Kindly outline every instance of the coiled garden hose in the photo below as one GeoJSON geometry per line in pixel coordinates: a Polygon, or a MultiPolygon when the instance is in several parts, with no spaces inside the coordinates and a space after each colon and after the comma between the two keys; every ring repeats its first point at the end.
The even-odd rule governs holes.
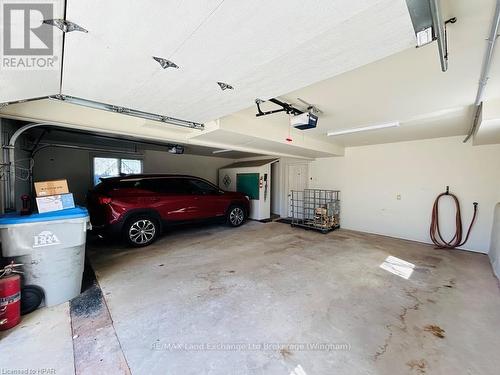
{"type": "Polygon", "coordinates": [[[471,231],[477,215],[478,203],[474,201],[474,213],[464,240],[462,242],[463,232],[460,204],[457,197],[453,194],[449,193],[449,189],[447,188],[446,192],[439,194],[436,199],[433,206],[431,223],[430,228],[430,236],[433,243],[440,249],[451,249],[462,246],[468,241],[471,231]],[[440,231],[439,220],[439,200],[444,196],[450,196],[454,200],[456,208],[456,216],[455,220],[456,224],[456,230],[453,238],[449,241],[444,240],[440,231]]]}

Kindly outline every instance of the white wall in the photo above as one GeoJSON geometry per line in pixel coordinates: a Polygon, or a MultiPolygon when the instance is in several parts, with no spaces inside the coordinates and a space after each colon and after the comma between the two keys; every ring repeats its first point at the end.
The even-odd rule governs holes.
{"type": "MultiPolygon", "coordinates": [[[[279,193],[279,212],[280,216],[285,218],[289,216],[290,199],[289,174],[289,166],[294,165],[301,164],[309,166],[310,160],[290,158],[280,158],[278,166],[278,176],[279,180],[277,185],[279,193]]],[[[308,177],[307,179],[307,183],[311,183],[308,177]]]]}
{"type": "MultiPolygon", "coordinates": [[[[487,253],[490,245],[494,208],[500,197],[500,145],[478,146],[462,143],[463,137],[451,137],[426,140],[347,148],[344,157],[319,159],[311,163],[310,173],[311,179],[311,187],[335,189],[341,190],[341,226],[345,228],[425,242],[430,242],[429,228],[432,205],[435,198],[449,184],[451,192],[457,195],[461,204],[464,227],[468,225],[472,215],[474,201],[479,202],[479,213],[469,241],[463,248],[467,249],[487,253]],[[395,199],[401,193],[401,200],[395,199]]],[[[449,200],[443,199],[441,207],[441,221],[444,234],[449,235],[454,229],[454,208],[449,200]]]]}
{"type": "Polygon", "coordinates": [[[229,191],[237,191],[237,174],[242,173],[258,173],[260,177],[258,178],[264,178],[264,174],[267,174],[267,194],[265,191],[265,181],[259,189],[259,200],[250,199],[250,209],[249,218],[256,220],[264,220],[270,218],[271,214],[271,185],[272,181],[271,172],[271,164],[266,164],[266,165],[254,167],[234,168],[223,168],[219,170],[219,183],[218,185],[221,189],[229,191]],[[231,183],[229,186],[225,186],[223,181],[226,174],[231,179],[231,183]]]}
{"type": "Polygon", "coordinates": [[[203,178],[215,184],[218,182],[218,169],[232,163],[232,159],[216,157],[202,156],[186,154],[179,155],[171,154],[165,152],[149,150],[145,152],[144,161],[144,173],[163,173],[186,174],[203,178]]]}
{"type": "MultiPolygon", "coordinates": [[[[84,204],[87,191],[92,188],[92,170],[91,159],[94,152],[90,151],[55,148],[48,148],[39,152],[35,158],[34,181],[67,178],[70,190],[74,194],[76,204],[84,204]]],[[[204,178],[216,184],[219,167],[233,163],[232,159],[209,157],[185,154],[181,155],[175,155],[164,152],[147,150],[137,156],[125,155],[121,156],[131,158],[138,157],[143,159],[143,167],[144,173],[175,173],[192,175],[204,178]]],[[[117,153],[108,156],[121,155],[117,153]]],[[[104,156],[109,154],[98,154],[104,156]]]]}

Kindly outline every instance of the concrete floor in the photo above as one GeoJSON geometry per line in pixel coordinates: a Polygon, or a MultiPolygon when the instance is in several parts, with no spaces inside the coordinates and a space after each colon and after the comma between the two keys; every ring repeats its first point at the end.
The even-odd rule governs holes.
{"type": "Polygon", "coordinates": [[[276,223],[249,222],[241,228],[233,229],[217,226],[179,231],[166,235],[156,244],[145,249],[124,249],[120,247],[93,246],[92,261],[128,365],[133,374],[378,374],[497,374],[500,363],[498,352],[500,345],[500,291],[486,256],[462,251],[440,251],[424,244],[341,230],[325,235],[276,223]],[[389,254],[415,264],[413,273],[408,280],[379,268],[389,254]]]}
{"type": "Polygon", "coordinates": [[[71,329],[68,322],[67,304],[55,309],[42,309],[26,317],[21,326],[1,335],[0,368],[15,368],[28,363],[24,358],[39,351],[29,362],[30,368],[57,368],[57,374],[72,373],[73,353],[77,373],[102,373],[98,370],[111,352],[117,363],[114,372],[112,360],[106,363],[106,373],[158,374],[282,374],[286,375],[347,374],[497,374],[500,363],[498,352],[500,345],[500,289],[485,255],[456,251],[440,251],[424,244],[341,230],[324,235],[276,223],[250,222],[237,229],[215,226],[179,230],[166,235],[154,245],[144,249],[126,249],[121,246],[94,242],[88,248],[102,291],[104,311],[90,314],[93,324],[86,324],[84,313],[73,324],[75,353],[71,349],[71,329]],[[415,265],[412,275],[406,280],[379,267],[390,254],[415,265]],[[98,351],[90,348],[93,334],[98,351]]]}
{"type": "Polygon", "coordinates": [[[24,317],[19,325],[7,331],[0,332],[0,374],[53,374],[74,374],[74,358],[71,325],[69,310],[69,303],[64,303],[54,307],[40,309],[24,317]]]}

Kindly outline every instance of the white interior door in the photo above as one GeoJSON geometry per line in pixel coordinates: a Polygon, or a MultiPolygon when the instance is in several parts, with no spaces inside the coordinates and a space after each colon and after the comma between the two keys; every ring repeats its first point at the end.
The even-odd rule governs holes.
{"type": "Polygon", "coordinates": [[[289,209],[288,216],[291,217],[292,215],[292,211],[290,202],[291,200],[291,191],[294,190],[298,191],[302,191],[307,188],[308,184],[308,164],[293,164],[288,166],[288,191],[289,209]]]}

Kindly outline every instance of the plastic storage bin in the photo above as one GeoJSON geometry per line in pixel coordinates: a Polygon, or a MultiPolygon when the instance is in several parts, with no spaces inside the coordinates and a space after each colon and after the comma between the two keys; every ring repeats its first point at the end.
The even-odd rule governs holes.
{"type": "Polygon", "coordinates": [[[8,214],[0,217],[0,236],[3,257],[14,258],[16,263],[23,263],[24,283],[40,286],[45,292],[45,306],[53,306],[70,300],[80,294],[84,265],[86,237],[86,233],[89,222],[88,211],[83,208],[78,207],[70,209],[47,213],[24,216],[17,214],[8,214]]]}

